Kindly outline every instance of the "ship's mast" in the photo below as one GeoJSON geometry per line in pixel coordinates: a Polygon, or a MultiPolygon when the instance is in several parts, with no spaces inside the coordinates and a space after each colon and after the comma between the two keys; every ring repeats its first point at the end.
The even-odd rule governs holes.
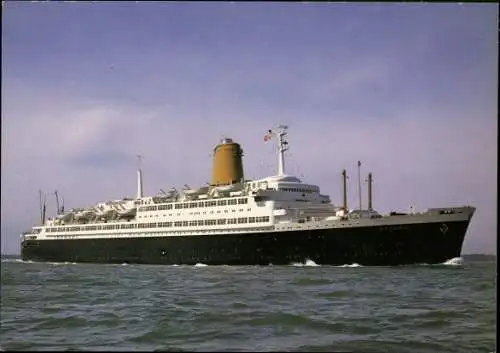
{"type": "Polygon", "coordinates": [[[62,204],[60,210],[61,215],[63,212],[64,214],[64,207],[65,209],[64,202],[64,198],[62,194],[61,196],[62,204]]]}
{"type": "Polygon", "coordinates": [[[361,162],[359,161],[357,162],[358,172],[358,188],[359,206],[359,210],[362,210],[362,206],[361,189],[361,178],[360,174],[361,162]]]}
{"type": "Polygon", "coordinates": [[[39,197],[40,209],[41,225],[43,225],[45,224],[46,214],[46,193],[43,193],[43,198],[42,195],[42,190],[39,189],[39,197]]]}
{"type": "Polygon", "coordinates": [[[346,214],[348,210],[347,203],[347,178],[346,171],[344,168],[342,171],[342,184],[343,202],[343,209],[346,214]]]}
{"type": "Polygon", "coordinates": [[[372,173],[369,173],[368,176],[367,180],[368,186],[368,210],[371,211],[373,210],[372,199],[372,184],[373,182],[372,173]]]}
{"type": "Polygon", "coordinates": [[[55,189],[54,193],[56,200],[56,215],[59,215],[60,213],[60,207],[59,202],[58,191],[56,190],[55,189]]]}
{"type": "Polygon", "coordinates": [[[278,147],[278,175],[281,176],[285,175],[285,167],[284,152],[288,150],[288,142],[285,137],[287,133],[288,126],[283,125],[279,125],[281,126],[278,126],[276,131],[272,131],[270,130],[271,133],[277,137],[278,147]]]}
{"type": "Polygon", "coordinates": [[[40,221],[42,226],[44,223],[44,217],[45,219],[44,212],[44,199],[42,199],[42,191],[43,190],[39,189],[39,198],[40,216],[40,221]]]}
{"type": "Polygon", "coordinates": [[[137,175],[137,199],[139,199],[143,197],[143,189],[142,172],[141,165],[142,157],[139,153],[139,155],[137,155],[138,164],[137,175]]]}

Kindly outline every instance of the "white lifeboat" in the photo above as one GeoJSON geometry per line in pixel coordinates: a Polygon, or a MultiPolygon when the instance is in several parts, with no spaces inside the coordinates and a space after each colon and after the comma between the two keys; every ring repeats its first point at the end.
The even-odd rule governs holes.
{"type": "Polygon", "coordinates": [[[240,183],[236,183],[232,184],[220,186],[218,186],[213,189],[219,193],[226,193],[242,189],[243,185],[240,183]]]}
{"type": "Polygon", "coordinates": [[[197,189],[187,188],[183,189],[183,193],[187,196],[194,196],[198,195],[205,194],[208,192],[208,187],[201,187],[197,189]]]}

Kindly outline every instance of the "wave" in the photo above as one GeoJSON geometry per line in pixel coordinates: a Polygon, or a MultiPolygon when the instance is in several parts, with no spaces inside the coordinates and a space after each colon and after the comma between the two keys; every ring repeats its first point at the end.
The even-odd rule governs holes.
{"type": "Polygon", "coordinates": [[[21,259],[2,259],[1,262],[4,263],[35,263],[31,260],[25,261],[21,259]]]}
{"type": "Polygon", "coordinates": [[[443,265],[454,266],[462,266],[464,263],[464,259],[461,257],[456,257],[451,259],[450,259],[442,263],[443,265]]]}
{"type": "Polygon", "coordinates": [[[336,267],[345,268],[352,268],[363,267],[363,266],[357,263],[354,263],[350,264],[346,264],[338,266],[334,266],[336,267]]]}
{"type": "Polygon", "coordinates": [[[197,263],[193,266],[196,267],[207,267],[208,265],[201,263],[197,263]]]}
{"type": "Polygon", "coordinates": [[[307,260],[303,263],[298,262],[290,264],[292,265],[290,266],[301,267],[316,267],[320,266],[320,265],[316,263],[312,260],[308,259],[305,259],[307,260]]]}

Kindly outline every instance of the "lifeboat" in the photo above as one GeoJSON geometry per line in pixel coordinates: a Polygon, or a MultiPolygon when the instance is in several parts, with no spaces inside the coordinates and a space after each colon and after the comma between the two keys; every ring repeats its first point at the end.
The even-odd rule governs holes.
{"type": "Polygon", "coordinates": [[[62,214],[57,215],[56,218],[57,219],[63,222],[71,222],[75,217],[75,213],[71,210],[67,212],[62,214]]]}
{"type": "Polygon", "coordinates": [[[131,217],[135,216],[136,212],[137,209],[134,201],[127,201],[114,205],[115,209],[119,217],[131,217]]]}
{"type": "Polygon", "coordinates": [[[183,193],[187,196],[195,196],[205,194],[208,192],[208,186],[204,186],[206,187],[201,187],[197,189],[188,188],[183,189],[183,193]]]}
{"type": "Polygon", "coordinates": [[[236,183],[232,184],[220,186],[215,187],[214,190],[218,192],[219,193],[228,193],[234,191],[241,190],[243,186],[241,183],[236,183]]]}
{"type": "Polygon", "coordinates": [[[116,212],[113,208],[111,203],[101,203],[94,207],[95,211],[95,215],[99,217],[106,217],[113,213],[114,212],[116,212]]]}
{"type": "Polygon", "coordinates": [[[91,208],[89,209],[85,209],[81,210],[75,214],[75,219],[78,220],[83,220],[91,218],[95,216],[94,210],[91,208]]]}

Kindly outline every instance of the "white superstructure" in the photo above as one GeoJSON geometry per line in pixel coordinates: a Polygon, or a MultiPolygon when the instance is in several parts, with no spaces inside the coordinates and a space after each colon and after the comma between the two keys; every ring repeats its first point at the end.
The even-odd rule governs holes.
{"type": "Polygon", "coordinates": [[[280,126],[275,130],[269,130],[265,140],[275,137],[278,145],[278,174],[258,180],[248,180],[220,186],[206,186],[194,189],[187,186],[179,192],[175,188],[153,197],[145,197],[142,193],[142,172],[140,164],[137,173],[137,195],[135,199],[127,199],[103,202],[86,209],[73,209],[49,219],[41,226],[33,227],[32,231],[22,234],[29,239],[68,239],[158,236],[240,233],[250,233],[274,230],[277,225],[290,223],[297,224],[310,222],[339,220],[344,214],[343,208],[332,205],[329,196],[321,194],[318,186],[304,183],[297,177],[285,174],[285,165],[284,154],[288,147],[286,126],[280,126]]]}

